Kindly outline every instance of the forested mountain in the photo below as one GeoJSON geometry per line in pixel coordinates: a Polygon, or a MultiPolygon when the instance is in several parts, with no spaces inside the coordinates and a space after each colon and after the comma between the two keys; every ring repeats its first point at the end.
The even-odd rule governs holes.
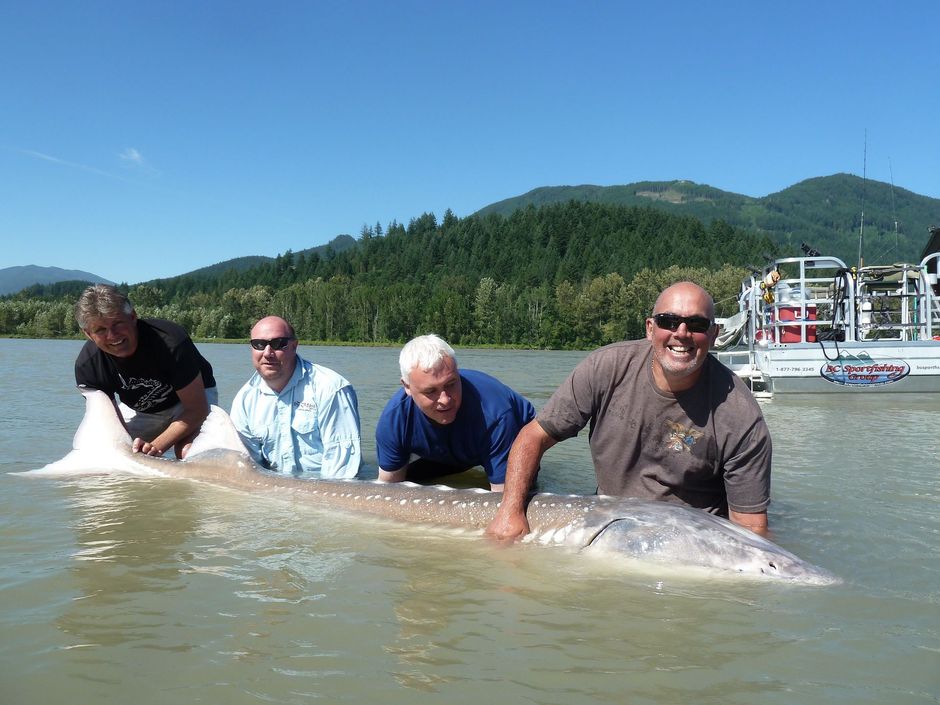
{"type": "MultiPolygon", "coordinates": [[[[272,313],[287,317],[303,339],[326,341],[401,342],[421,332],[437,331],[456,344],[504,344],[538,347],[587,347],[643,334],[643,323],[660,288],[673,281],[693,278],[711,291],[728,308],[733,306],[745,263],[760,263],[774,248],[768,240],[714,219],[707,227],[694,217],[673,215],[654,209],[572,201],[538,208],[532,206],[504,215],[457,217],[448,210],[440,223],[429,213],[412,220],[407,227],[393,222],[387,229],[364,227],[356,247],[340,252],[286,253],[247,270],[179,277],[132,286],[128,291],[140,314],[177,320],[198,338],[244,338],[255,319],[272,313]]],[[[70,314],[74,297],[17,296],[0,301],[0,333],[30,335],[66,335],[78,333],[70,314]]]]}
{"type": "Polygon", "coordinates": [[[688,181],[642,182],[619,186],[563,186],[538,188],[523,195],[494,203],[478,211],[478,216],[493,213],[507,215],[521,207],[574,200],[632,206],[647,205],[675,214],[691,215],[708,223],[718,218],[732,225],[769,236],[784,255],[798,255],[800,244],[805,242],[823,253],[839,257],[848,264],[857,264],[861,218],[864,211],[863,256],[866,264],[917,260],[928,237],[928,227],[940,223],[940,200],[916,194],[892,185],[847,174],[808,179],[777,193],[758,198],[728,192],[688,181]]]}
{"type": "MultiPolygon", "coordinates": [[[[436,331],[456,344],[493,344],[538,347],[588,347],[643,334],[643,324],[660,289],[681,278],[697,281],[714,294],[721,316],[732,312],[741,279],[749,267],[762,265],[769,255],[798,255],[801,241],[854,265],[857,257],[859,216],[865,208],[865,262],[916,261],[927,239],[927,226],[940,220],[940,201],[845,174],[808,180],[765,198],[751,198],[688,182],[650,182],[614,187],[581,186],[540,189],[461,219],[448,211],[440,222],[431,213],[415,218],[407,225],[364,227],[357,242],[345,235],[326,246],[268,257],[234,259],[181,276],[133,285],[128,291],[140,314],[177,320],[198,338],[244,338],[255,319],[274,313],[290,319],[304,340],[397,343],[423,332],[436,331]]],[[[0,300],[0,334],[39,336],[78,335],[70,309],[81,287],[80,281],[38,286],[0,300]]]]}
{"type": "Polygon", "coordinates": [[[32,265],[16,266],[0,269],[0,295],[10,294],[21,290],[34,284],[51,284],[61,282],[78,280],[95,283],[112,283],[107,280],[96,275],[79,270],[68,270],[57,267],[47,267],[32,265]]]}
{"type": "MultiPolygon", "coordinates": [[[[256,268],[266,264],[270,264],[275,261],[275,257],[260,255],[230,259],[185,273],[173,278],[178,279],[185,277],[213,277],[220,276],[231,270],[242,272],[256,268]]],[[[341,234],[336,237],[327,244],[306,249],[294,254],[307,256],[317,253],[324,253],[329,249],[335,252],[341,252],[356,246],[356,240],[349,235],[341,234]]],[[[164,280],[154,280],[146,283],[157,283],[164,280]]]]}
{"type": "MultiPolygon", "coordinates": [[[[803,242],[825,253],[840,257],[850,265],[857,264],[861,218],[864,211],[863,257],[868,264],[902,261],[917,261],[928,236],[928,227],[940,223],[940,200],[919,195],[892,185],[847,174],[835,175],[809,179],[774,194],[757,198],[729,192],[688,181],[654,182],[648,181],[616,186],[562,186],[537,188],[525,194],[494,203],[478,211],[475,215],[500,214],[506,216],[521,208],[576,201],[627,206],[649,206],[672,214],[693,216],[708,224],[717,219],[737,227],[768,236],[784,255],[797,255],[803,242]]],[[[94,274],[31,266],[0,269],[0,296],[35,284],[49,284],[68,280],[106,281],[94,274]]],[[[275,258],[266,254],[226,260],[170,279],[144,283],[162,287],[165,282],[192,278],[218,281],[230,272],[241,273],[266,265],[275,266],[275,258]]],[[[299,251],[294,256],[343,252],[357,245],[350,235],[339,235],[328,244],[299,251]]],[[[47,291],[41,286],[29,293],[42,296],[47,291]]]]}
{"type": "MultiPolygon", "coordinates": [[[[90,283],[115,283],[94,274],[77,270],[65,270],[55,267],[41,267],[29,265],[0,269],[0,296],[22,291],[25,297],[64,296],[76,296],[90,283]]],[[[212,280],[220,277],[229,271],[242,272],[275,262],[276,257],[258,255],[230,259],[174,277],[173,281],[185,278],[212,280]]],[[[310,255],[314,253],[341,252],[356,246],[356,240],[348,235],[340,235],[326,244],[306,249],[296,254],[310,255]]],[[[160,283],[167,280],[155,280],[147,283],[160,283]]]]}

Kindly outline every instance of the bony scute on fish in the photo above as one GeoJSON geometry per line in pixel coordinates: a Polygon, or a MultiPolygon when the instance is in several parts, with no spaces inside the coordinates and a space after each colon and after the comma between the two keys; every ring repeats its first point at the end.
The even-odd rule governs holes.
{"type": "MultiPolygon", "coordinates": [[[[226,412],[213,406],[185,461],[175,461],[132,453],[129,436],[118,419],[112,401],[102,392],[87,392],[86,413],[76,433],[72,451],[62,459],[25,475],[48,476],[110,471],[184,478],[251,492],[288,493],[293,501],[307,501],[319,507],[377,515],[399,521],[481,531],[490,523],[499,505],[498,495],[484,491],[422,486],[411,483],[386,484],[375,481],[303,479],[264,470],[251,462],[226,412]]],[[[540,494],[533,497],[526,510],[531,531],[526,543],[563,546],[585,553],[614,554],[651,566],[686,567],[722,573],[808,585],[827,585],[839,582],[838,578],[748,530],[701,511],[672,503],[613,497],[540,494]]]]}

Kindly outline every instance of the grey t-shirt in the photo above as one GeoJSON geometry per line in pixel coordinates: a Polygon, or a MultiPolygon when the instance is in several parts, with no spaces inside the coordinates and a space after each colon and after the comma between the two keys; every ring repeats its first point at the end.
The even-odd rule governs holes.
{"type": "Polygon", "coordinates": [[[765,511],[770,501],[771,439],[759,406],[743,382],[733,373],[709,355],[694,388],[678,394],[665,393],[657,389],[652,376],[652,348],[647,339],[612,344],[594,351],[579,364],[537,415],[537,421],[556,441],[572,437],[590,422],[589,440],[600,494],[677,501],[726,517],[729,509],[746,514],[765,511]]]}

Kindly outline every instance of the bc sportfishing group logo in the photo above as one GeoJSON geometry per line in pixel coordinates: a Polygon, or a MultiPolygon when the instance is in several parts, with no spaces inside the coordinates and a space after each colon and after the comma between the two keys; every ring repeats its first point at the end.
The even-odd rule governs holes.
{"type": "Polygon", "coordinates": [[[906,377],[910,371],[910,366],[906,361],[898,359],[887,359],[873,360],[865,353],[858,356],[841,355],[838,360],[825,362],[820,369],[821,376],[829,382],[845,386],[875,386],[892,384],[906,377]]]}

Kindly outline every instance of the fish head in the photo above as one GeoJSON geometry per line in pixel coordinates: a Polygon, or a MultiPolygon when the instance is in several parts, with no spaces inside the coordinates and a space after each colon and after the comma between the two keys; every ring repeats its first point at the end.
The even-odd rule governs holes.
{"type": "Polygon", "coordinates": [[[705,569],[710,572],[811,585],[830,585],[840,583],[839,579],[827,571],[803,560],[774,543],[742,527],[703,511],[667,502],[630,502],[619,514],[615,506],[603,509],[603,517],[594,518],[595,534],[583,550],[592,553],[601,553],[672,566],[691,566],[705,569]]]}

